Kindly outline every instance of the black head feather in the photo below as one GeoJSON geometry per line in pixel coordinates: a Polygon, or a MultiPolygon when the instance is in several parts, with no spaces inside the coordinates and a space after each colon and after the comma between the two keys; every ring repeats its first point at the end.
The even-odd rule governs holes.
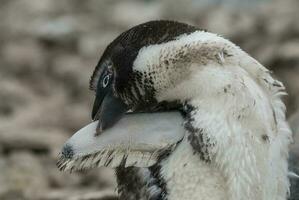
{"type": "Polygon", "coordinates": [[[151,21],[135,26],[119,35],[117,38],[108,45],[98,63],[91,77],[90,82],[90,89],[95,91],[97,87],[97,82],[100,75],[101,71],[100,69],[106,65],[107,61],[111,62],[116,71],[115,83],[117,83],[118,89],[121,90],[127,82],[130,77],[129,75],[132,70],[132,65],[140,49],[143,47],[155,44],[159,44],[167,42],[173,40],[177,37],[183,34],[188,34],[200,29],[193,26],[186,24],[173,21],[161,20],[159,21],[151,21]]]}

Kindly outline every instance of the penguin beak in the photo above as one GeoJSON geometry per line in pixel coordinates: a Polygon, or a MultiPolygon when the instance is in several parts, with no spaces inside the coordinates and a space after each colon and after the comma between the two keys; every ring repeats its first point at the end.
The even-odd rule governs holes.
{"type": "Polygon", "coordinates": [[[112,90],[112,86],[110,85],[104,90],[97,92],[92,111],[92,117],[93,121],[98,120],[99,120],[99,122],[97,128],[97,135],[98,135],[103,131],[111,127],[122,118],[125,113],[126,113],[128,109],[125,103],[119,98],[114,95],[112,90]]]}

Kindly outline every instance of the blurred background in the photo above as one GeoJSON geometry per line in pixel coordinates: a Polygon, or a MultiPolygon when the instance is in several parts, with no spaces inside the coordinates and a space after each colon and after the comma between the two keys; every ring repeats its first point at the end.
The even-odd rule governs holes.
{"type": "MultiPolygon", "coordinates": [[[[48,200],[73,199],[112,199],[115,192],[115,182],[113,172],[107,169],[99,169],[71,174],[59,172],[55,164],[61,146],[76,130],[91,121],[90,114],[94,95],[88,88],[89,79],[97,62],[106,46],[121,32],[136,24],[155,19],[171,19],[189,23],[220,34],[236,43],[267,67],[286,85],[289,94],[285,99],[288,111],[287,115],[295,132],[298,132],[299,122],[299,0],[156,0],[118,0],[62,0],[58,1],[48,0],[0,0],[0,199],[43,199],[48,200]]],[[[299,148],[292,147],[293,155],[298,160],[299,148]]]]}

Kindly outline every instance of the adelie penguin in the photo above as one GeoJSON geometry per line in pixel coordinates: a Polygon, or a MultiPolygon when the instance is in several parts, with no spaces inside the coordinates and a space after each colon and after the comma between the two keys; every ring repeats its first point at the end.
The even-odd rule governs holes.
{"type": "MultiPolygon", "coordinates": [[[[92,114],[93,122],[79,131],[67,141],[62,150],[58,165],[61,170],[71,171],[103,166],[115,168],[120,199],[131,200],[286,200],[289,194],[288,161],[288,146],[292,140],[292,135],[285,118],[285,106],[280,97],[286,94],[283,84],[271,76],[270,72],[257,61],[230,41],[220,36],[183,23],[171,21],[152,21],[136,26],[124,32],[108,45],[99,61],[91,78],[90,87],[96,94],[92,114]]],[[[296,178],[296,174],[292,173],[292,178],[296,178]]]]}

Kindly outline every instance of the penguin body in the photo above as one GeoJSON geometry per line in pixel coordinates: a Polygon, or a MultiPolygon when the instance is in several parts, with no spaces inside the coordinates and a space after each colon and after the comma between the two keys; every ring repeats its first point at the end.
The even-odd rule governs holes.
{"type": "MultiPolygon", "coordinates": [[[[132,28],[123,33],[108,46],[95,69],[90,82],[90,88],[96,92],[96,97],[91,118],[99,121],[95,136],[102,137],[119,123],[129,110],[134,113],[145,112],[170,111],[174,110],[182,114],[180,136],[163,146],[161,141],[154,140],[156,152],[147,154],[148,148],[135,148],[135,144],[127,146],[129,150],[122,154],[121,162],[116,162],[116,152],[104,158],[115,164],[120,198],[125,199],[177,200],[181,199],[196,200],[241,200],[245,199],[270,200],[286,200],[289,192],[288,167],[288,146],[292,139],[290,130],[285,118],[285,107],[280,97],[286,93],[283,84],[273,78],[268,70],[233,43],[219,36],[182,23],[167,21],[152,21],[132,28]],[[149,155],[150,162],[143,162],[144,157],[139,155],[149,155]]],[[[148,145],[151,143],[149,139],[142,142],[148,145]]],[[[159,130],[164,128],[160,123],[159,130]]],[[[94,158],[102,158],[100,154],[94,158]]]]}

